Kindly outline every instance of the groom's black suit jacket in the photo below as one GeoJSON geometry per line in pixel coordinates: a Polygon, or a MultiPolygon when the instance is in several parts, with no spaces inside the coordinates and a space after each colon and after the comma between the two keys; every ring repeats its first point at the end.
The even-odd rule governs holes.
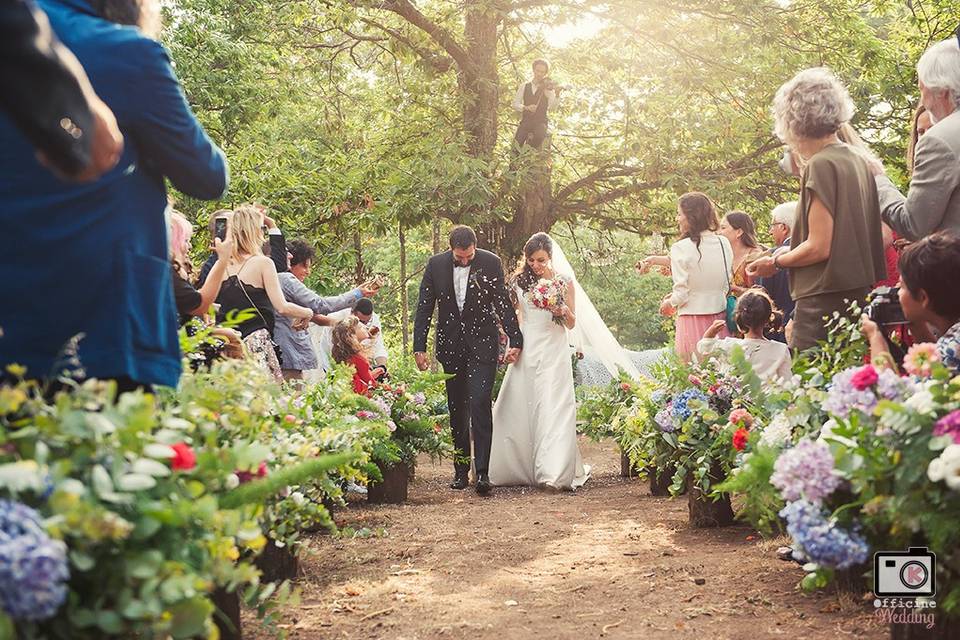
{"type": "Polygon", "coordinates": [[[461,359],[467,348],[479,362],[496,363],[499,347],[498,317],[510,341],[510,347],[523,348],[523,337],[504,283],[504,275],[500,259],[493,253],[478,249],[471,266],[463,312],[457,306],[454,284],[454,262],[452,250],[433,256],[427,263],[420,287],[414,330],[414,352],[426,352],[430,323],[434,308],[438,306],[436,357],[443,364],[452,364],[461,359]]]}

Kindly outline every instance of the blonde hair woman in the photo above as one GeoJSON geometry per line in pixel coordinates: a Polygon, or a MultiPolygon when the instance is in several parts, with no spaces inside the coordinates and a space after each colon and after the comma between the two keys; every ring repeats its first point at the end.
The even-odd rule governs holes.
{"type": "Polygon", "coordinates": [[[237,326],[249,351],[265,366],[278,381],[282,380],[279,358],[272,341],[276,312],[301,320],[293,327],[298,330],[306,329],[313,314],[311,309],[287,302],[283,295],[273,260],[262,254],[262,246],[265,242],[264,215],[261,210],[251,205],[243,205],[236,209],[228,224],[227,238],[234,244],[222,282],[221,290],[217,300],[220,306],[217,316],[217,322],[223,322],[231,312],[253,309],[254,315],[237,326]]]}

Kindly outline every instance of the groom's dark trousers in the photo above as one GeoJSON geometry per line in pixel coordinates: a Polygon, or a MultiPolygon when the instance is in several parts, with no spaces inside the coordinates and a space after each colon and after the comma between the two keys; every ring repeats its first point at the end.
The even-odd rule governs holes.
{"type": "Polygon", "coordinates": [[[474,458],[477,475],[488,474],[492,435],[492,392],[496,371],[496,363],[482,362],[475,356],[464,350],[454,363],[443,363],[444,372],[456,376],[446,381],[446,387],[454,445],[458,451],[463,452],[465,459],[455,461],[455,469],[458,476],[469,473],[470,429],[472,424],[474,444],[474,458]]]}

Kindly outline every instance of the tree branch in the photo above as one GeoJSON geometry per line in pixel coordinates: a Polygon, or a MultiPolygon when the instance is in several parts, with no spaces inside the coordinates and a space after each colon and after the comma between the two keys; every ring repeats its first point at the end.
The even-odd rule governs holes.
{"type": "Polygon", "coordinates": [[[352,0],[353,4],[361,7],[386,10],[396,14],[423,31],[447,53],[457,64],[463,72],[475,72],[475,66],[466,50],[456,39],[452,33],[428,18],[408,0],[381,0],[377,2],[370,2],[363,0],[352,0]]]}

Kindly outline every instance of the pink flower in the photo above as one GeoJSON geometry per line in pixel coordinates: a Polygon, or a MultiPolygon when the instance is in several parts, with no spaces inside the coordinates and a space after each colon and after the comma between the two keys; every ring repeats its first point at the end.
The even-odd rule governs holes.
{"type": "Polygon", "coordinates": [[[257,476],[262,478],[268,474],[268,470],[266,462],[261,462],[257,470],[257,476]]]}
{"type": "Polygon", "coordinates": [[[702,380],[694,374],[690,374],[688,377],[688,382],[693,385],[696,386],[701,386],[702,384],[702,380]]]}
{"type": "Polygon", "coordinates": [[[872,387],[879,379],[879,375],[873,365],[865,365],[856,371],[851,378],[851,383],[855,389],[862,391],[872,387]]]}
{"type": "Polygon", "coordinates": [[[171,466],[173,470],[188,470],[193,469],[196,465],[196,455],[190,446],[183,442],[171,446],[175,453],[171,461],[171,466]]]}
{"type": "Polygon", "coordinates": [[[950,436],[955,444],[960,444],[960,410],[955,410],[938,420],[935,424],[933,431],[933,436],[950,436]]]}
{"type": "Polygon", "coordinates": [[[373,412],[365,410],[361,410],[356,412],[356,417],[363,419],[370,419],[376,417],[376,414],[373,412]]]}
{"type": "Polygon", "coordinates": [[[630,391],[632,387],[629,383],[621,383],[620,388],[624,391],[630,391]]]}
{"type": "Polygon", "coordinates": [[[920,343],[910,347],[903,361],[904,367],[909,374],[925,378],[931,375],[933,364],[941,361],[935,344],[931,343],[920,343]]]}
{"type": "Polygon", "coordinates": [[[291,414],[287,414],[284,418],[284,421],[289,424],[294,424],[296,421],[296,417],[291,414]]]}
{"type": "Polygon", "coordinates": [[[728,421],[732,424],[739,425],[743,428],[749,429],[753,424],[753,419],[751,414],[746,410],[742,408],[737,408],[731,412],[728,421]]]}
{"type": "Polygon", "coordinates": [[[749,432],[745,427],[740,427],[734,432],[732,439],[732,446],[738,451],[743,451],[748,441],[749,432]]]}

